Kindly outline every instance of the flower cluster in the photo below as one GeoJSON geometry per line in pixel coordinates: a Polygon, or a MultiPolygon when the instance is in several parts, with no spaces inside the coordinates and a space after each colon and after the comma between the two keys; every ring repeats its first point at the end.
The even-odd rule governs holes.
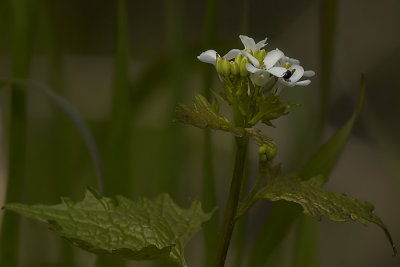
{"type": "Polygon", "coordinates": [[[297,85],[302,86],[310,85],[311,80],[300,80],[304,77],[311,77],[315,75],[315,72],[310,70],[305,71],[298,60],[288,57],[279,49],[272,50],[267,52],[264,48],[267,38],[255,44],[254,39],[240,34],[240,38],[244,46],[244,50],[236,49],[232,49],[225,55],[221,57],[215,50],[208,50],[202,53],[198,57],[199,60],[206,63],[213,64],[216,68],[219,75],[223,77],[229,77],[233,78],[238,76],[243,77],[249,77],[255,86],[265,87],[271,80],[275,86],[278,81],[280,85],[292,87],[297,85]]]}

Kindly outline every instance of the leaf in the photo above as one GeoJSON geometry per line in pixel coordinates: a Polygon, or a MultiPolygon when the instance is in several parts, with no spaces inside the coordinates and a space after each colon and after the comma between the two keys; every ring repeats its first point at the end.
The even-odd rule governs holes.
{"type": "Polygon", "coordinates": [[[74,203],[70,199],[63,198],[62,203],[54,206],[39,205],[7,204],[5,208],[19,213],[23,215],[49,224],[51,229],[81,248],[97,254],[110,254],[134,260],[170,259],[182,266],[187,266],[184,257],[184,247],[194,233],[200,229],[202,223],[210,219],[211,213],[204,213],[199,201],[194,201],[189,209],[180,209],[167,194],[162,194],[154,200],[141,199],[135,203],[122,196],[118,196],[114,199],[103,197],[89,187],[82,202],[74,203]]]}
{"type": "Polygon", "coordinates": [[[320,188],[326,179],[322,176],[316,176],[303,182],[297,175],[291,177],[279,177],[270,180],[268,184],[257,193],[256,198],[266,198],[274,201],[281,200],[285,200],[297,203],[301,205],[305,214],[313,216],[321,219],[323,215],[334,221],[347,221],[350,219],[361,223],[366,226],[368,222],[375,223],[383,230],[391,245],[395,254],[396,252],[393,242],[388,230],[380,218],[373,213],[374,208],[372,204],[349,198],[344,194],[332,192],[320,188]]]}
{"type": "MultiPolygon", "coordinates": [[[[361,109],[363,103],[365,91],[365,78],[362,74],[360,91],[358,103],[352,115],[344,126],[343,126],[314,154],[299,172],[301,179],[306,180],[317,175],[322,174],[327,178],[340,157],[349,137],[355,121],[361,109]]],[[[258,253],[253,253],[251,261],[257,264],[251,266],[262,266],[270,257],[274,247],[276,247],[288,232],[292,222],[301,214],[300,212],[288,210],[285,205],[281,205],[277,203],[273,206],[277,206],[276,216],[267,218],[263,227],[269,227],[270,224],[277,225],[281,225],[281,228],[277,227],[275,237],[277,238],[273,240],[270,238],[262,235],[261,234],[257,243],[267,244],[266,246],[271,247],[271,250],[258,253]],[[281,220],[285,222],[281,224],[277,224],[281,220]],[[275,220],[277,222],[268,222],[271,220],[275,220]],[[289,212],[290,214],[285,214],[289,212]]]]}
{"type": "Polygon", "coordinates": [[[177,109],[177,114],[176,121],[185,124],[189,124],[199,128],[209,128],[215,130],[219,130],[229,132],[236,136],[241,137],[245,136],[251,138],[256,141],[260,145],[265,144],[269,146],[275,146],[275,145],[272,139],[266,136],[262,135],[258,129],[254,128],[243,128],[234,126],[226,117],[219,115],[217,109],[212,106],[205,97],[199,94],[195,98],[195,100],[193,104],[193,108],[189,108],[189,107],[183,104],[179,105],[177,109]]]}
{"type": "Polygon", "coordinates": [[[265,99],[263,95],[261,99],[261,101],[263,102],[259,103],[260,108],[260,112],[262,115],[262,122],[269,126],[274,127],[276,127],[272,124],[271,120],[274,120],[280,118],[280,117],[288,114],[289,113],[289,109],[294,106],[294,104],[281,102],[280,99],[279,95],[274,94],[270,93],[265,99]]]}

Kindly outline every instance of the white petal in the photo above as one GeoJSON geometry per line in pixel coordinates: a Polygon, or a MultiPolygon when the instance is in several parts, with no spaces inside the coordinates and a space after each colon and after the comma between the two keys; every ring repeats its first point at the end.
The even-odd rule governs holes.
{"type": "Polygon", "coordinates": [[[295,71],[291,77],[289,78],[290,82],[296,82],[303,76],[304,72],[304,70],[302,66],[298,65],[292,65],[290,69],[293,72],[294,69],[295,71]]]}
{"type": "Polygon", "coordinates": [[[242,50],[242,54],[246,56],[255,67],[259,67],[259,63],[258,59],[257,59],[253,56],[247,52],[243,51],[242,50]]]}
{"type": "Polygon", "coordinates": [[[239,37],[245,48],[246,49],[250,49],[248,50],[254,51],[256,47],[256,45],[254,39],[244,35],[240,35],[239,37]]]}
{"type": "Polygon", "coordinates": [[[276,49],[267,53],[267,54],[264,59],[264,64],[267,69],[272,68],[276,63],[279,60],[284,56],[284,53],[278,49],[276,49]]]}
{"type": "Polygon", "coordinates": [[[273,75],[277,77],[282,77],[283,75],[287,70],[286,68],[280,67],[273,67],[267,70],[267,71],[273,75]]]}
{"type": "Polygon", "coordinates": [[[238,55],[242,53],[242,51],[238,49],[234,49],[230,50],[227,54],[226,53],[223,57],[229,60],[232,60],[233,59],[238,55]]]}
{"type": "Polygon", "coordinates": [[[280,78],[279,81],[280,83],[286,86],[290,87],[294,87],[296,84],[296,83],[288,81],[284,80],[286,79],[280,78]]]}
{"type": "Polygon", "coordinates": [[[309,80],[302,80],[304,81],[300,81],[295,84],[301,86],[306,86],[310,84],[312,82],[309,80]]]}
{"type": "Polygon", "coordinates": [[[292,65],[300,65],[300,61],[296,59],[293,58],[289,58],[289,63],[292,65]]]}
{"type": "Polygon", "coordinates": [[[255,67],[251,64],[250,63],[246,63],[245,68],[246,66],[247,71],[249,71],[251,73],[256,73],[262,71],[261,69],[255,67]]]}
{"type": "Polygon", "coordinates": [[[309,71],[304,71],[304,72],[303,76],[306,77],[311,77],[315,76],[315,72],[311,70],[307,70],[309,71]]]}
{"type": "Polygon", "coordinates": [[[266,71],[262,70],[256,73],[252,74],[251,75],[250,77],[253,82],[254,83],[259,86],[264,86],[268,81],[270,77],[269,73],[266,71]]]}
{"type": "Polygon", "coordinates": [[[255,48],[257,51],[261,49],[266,45],[267,37],[265,39],[258,42],[255,46],[255,48]]]}
{"type": "Polygon", "coordinates": [[[289,61],[289,57],[285,56],[281,57],[282,58],[278,61],[282,64],[283,64],[287,62],[291,63],[289,61]]]}
{"type": "Polygon", "coordinates": [[[211,64],[216,65],[217,52],[214,50],[208,50],[206,51],[201,53],[197,58],[202,62],[211,64]]]}

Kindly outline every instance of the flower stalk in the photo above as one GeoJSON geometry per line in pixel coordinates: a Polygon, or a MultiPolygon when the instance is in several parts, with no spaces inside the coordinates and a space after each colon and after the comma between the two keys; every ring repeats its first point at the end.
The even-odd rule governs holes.
{"type": "Polygon", "coordinates": [[[228,200],[221,228],[219,235],[219,242],[217,245],[217,249],[214,264],[215,267],[223,267],[225,263],[227,253],[232,235],[235,225],[235,218],[238,206],[241,186],[244,175],[244,169],[246,158],[247,153],[248,137],[235,137],[236,145],[236,151],[234,169],[230,189],[228,200]]]}

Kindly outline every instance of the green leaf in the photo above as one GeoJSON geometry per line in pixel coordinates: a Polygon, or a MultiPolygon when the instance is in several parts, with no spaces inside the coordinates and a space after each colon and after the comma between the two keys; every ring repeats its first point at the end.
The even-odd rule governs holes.
{"type": "Polygon", "coordinates": [[[184,257],[184,247],[194,233],[200,229],[202,223],[210,219],[211,213],[204,213],[199,201],[194,201],[189,209],[180,209],[167,194],[162,194],[154,200],[141,199],[135,203],[122,196],[118,196],[114,199],[100,196],[92,189],[88,189],[83,202],[73,203],[70,199],[63,198],[62,203],[54,206],[39,205],[7,204],[5,208],[19,213],[23,215],[49,224],[51,229],[81,248],[97,254],[110,254],[134,260],[170,259],[182,266],[187,266],[184,257]]]}
{"type": "Polygon", "coordinates": [[[280,117],[288,114],[289,113],[289,109],[294,106],[294,104],[281,102],[280,100],[280,96],[275,94],[270,93],[267,97],[262,96],[259,104],[258,105],[260,108],[260,114],[262,114],[262,122],[269,126],[274,127],[275,127],[272,123],[271,121],[280,118],[280,117]]]}
{"type": "Polygon", "coordinates": [[[236,136],[241,137],[248,137],[253,139],[260,145],[264,144],[275,147],[275,145],[272,139],[266,136],[262,135],[258,129],[254,128],[247,128],[237,127],[232,124],[226,117],[219,115],[217,110],[216,105],[211,105],[205,97],[199,94],[198,93],[193,104],[193,108],[189,108],[187,105],[182,104],[177,107],[177,114],[176,121],[179,122],[192,125],[199,128],[209,128],[215,130],[219,130],[229,132],[236,136]]]}
{"type": "MultiPolygon", "coordinates": [[[[316,152],[299,172],[301,179],[306,180],[317,175],[322,174],[327,178],[340,157],[349,137],[355,121],[361,109],[363,103],[365,91],[365,78],[362,74],[360,91],[358,103],[354,112],[345,125],[341,128],[316,152]]],[[[271,255],[273,248],[277,246],[286,235],[293,222],[301,213],[295,210],[288,210],[286,206],[278,203],[273,206],[276,206],[276,216],[267,218],[263,227],[267,228],[269,225],[281,225],[281,227],[276,227],[275,240],[262,235],[261,234],[257,243],[264,244],[268,247],[271,247],[269,251],[253,253],[251,263],[256,263],[251,266],[260,266],[264,264],[271,255]],[[280,224],[279,221],[283,221],[285,223],[280,224]],[[277,222],[270,222],[270,220],[274,220],[277,222]],[[290,215],[286,213],[291,213],[290,215]]]]}
{"type": "Polygon", "coordinates": [[[365,225],[369,222],[375,223],[383,230],[391,245],[395,254],[396,252],[393,242],[388,230],[380,218],[373,213],[374,208],[372,204],[349,198],[344,194],[332,192],[320,188],[326,179],[322,176],[317,176],[304,181],[295,175],[290,177],[279,177],[270,180],[268,184],[257,193],[256,198],[266,198],[274,201],[281,200],[285,200],[297,203],[301,205],[305,214],[313,216],[319,219],[323,216],[327,217],[331,220],[336,221],[348,221],[349,219],[360,222],[365,225]]]}

